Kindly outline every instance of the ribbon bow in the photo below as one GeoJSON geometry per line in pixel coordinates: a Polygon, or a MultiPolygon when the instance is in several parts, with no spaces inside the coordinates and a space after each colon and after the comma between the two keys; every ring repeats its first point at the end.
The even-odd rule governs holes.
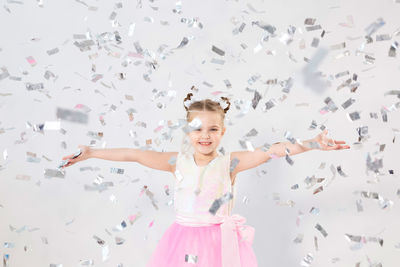
{"type": "MultiPolygon", "coordinates": [[[[206,97],[209,99],[215,102],[219,103],[219,104],[223,110],[224,109],[228,107],[228,103],[226,101],[219,97],[206,97]]],[[[201,101],[207,98],[202,98],[196,95],[192,95],[190,100],[186,100],[184,103],[184,105],[188,108],[189,108],[191,104],[197,101],[201,101]]]]}
{"type": "Polygon", "coordinates": [[[255,230],[253,226],[245,225],[246,219],[242,216],[238,214],[232,214],[234,215],[224,217],[224,221],[221,225],[221,234],[222,256],[222,267],[242,267],[240,261],[239,246],[239,242],[247,242],[251,246],[253,242],[255,230]],[[240,240],[237,239],[239,235],[240,240]]]}

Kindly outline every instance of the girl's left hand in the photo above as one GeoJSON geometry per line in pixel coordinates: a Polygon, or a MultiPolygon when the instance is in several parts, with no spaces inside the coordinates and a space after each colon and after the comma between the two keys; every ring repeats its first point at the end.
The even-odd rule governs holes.
{"type": "Polygon", "coordinates": [[[336,150],[347,149],[351,147],[347,145],[343,145],[345,144],[345,141],[338,141],[327,137],[328,130],[326,129],[321,133],[319,134],[312,140],[318,143],[320,147],[319,150],[336,150]]]}

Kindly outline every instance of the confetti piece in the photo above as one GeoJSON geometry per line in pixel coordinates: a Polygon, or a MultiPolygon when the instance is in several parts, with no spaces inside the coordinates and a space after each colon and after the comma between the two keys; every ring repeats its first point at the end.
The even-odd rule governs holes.
{"type": "Polygon", "coordinates": [[[310,213],[315,215],[319,214],[319,209],[315,207],[312,207],[310,211],[310,213]]]}
{"type": "Polygon", "coordinates": [[[215,215],[220,207],[225,203],[232,199],[233,197],[232,193],[228,192],[221,197],[222,198],[215,199],[211,206],[209,210],[209,212],[215,216],[215,215]]]}
{"type": "Polygon", "coordinates": [[[196,264],[198,260],[198,256],[197,255],[185,254],[185,262],[193,264],[196,264]]]}
{"type": "Polygon", "coordinates": [[[28,62],[32,67],[36,65],[37,63],[35,59],[31,56],[27,57],[26,58],[26,59],[28,62]]]}
{"type": "Polygon", "coordinates": [[[303,238],[304,235],[302,234],[298,234],[297,237],[292,241],[297,244],[298,244],[302,242],[303,238]]]}
{"type": "Polygon", "coordinates": [[[308,253],[302,260],[300,263],[301,266],[307,267],[311,266],[311,264],[313,260],[313,255],[310,253],[308,253]]]}
{"type": "Polygon", "coordinates": [[[213,45],[212,47],[212,51],[216,53],[221,56],[224,56],[225,54],[225,52],[217,47],[213,45]]]}
{"type": "Polygon", "coordinates": [[[65,173],[61,171],[53,169],[45,169],[44,173],[44,177],[47,178],[54,178],[52,177],[61,178],[65,178],[65,173]]]}
{"type": "Polygon", "coordinates": [[[344,177],[348,177],[342,170],[340,164],[338,167],[337,165],[337,170],[340,175],[344,177]]]}
{"type": "Polygon", "coordinates": [[[181,42],[178,46],[178,47],[175,48],[177,49],[182,48],[188,44],[189,40],[189,38],[185,37],[184,37],[181,42]]]}
{"type": "Polygon", "coordinates": [[[58,106],[56,114],[57,118],[68,121],[73,122],[81,123],[82,124],[86,124],[88,121],[88,115],[84,113],[78,111],[74,111],[74,110],[59,108],[58,106]]]}
{"type": "Polygon", "coordinates": [[[79,264],[85,266],[87,266],[94,265],[94,261],[90,259],[88,260],[80,260],[79,264]]]}
{"type": "Polygon", "coordinates": [[[112,167],[110,169],[110,173],[123,174],[124,173],[124,169],[112,167]]]}
{"type": "Polygon", "coordinates": [[[385,24],[385,22],[382,18],[378,18],[367,27],[365,29],[367,36],[371,36],[374,33],[385,24]]]}
{"type": "Polygon", "coordinates": [[[360,115],[358,111],[355,111],[351,113],[346,113],[346,117],[347,117],[349,121],[353,121],[358,120],[360,119],[360,115]]]}
{"type": "Polygon", "coordinates": [[[27,90],[32,91],[32,90],[36,90],[43,89],[44,87],[43,83],[38,83],[34,84],[30,83],[26,83],[25,85],[27,90]]]}
{"type": "Polygon", "coordinates": [[[59,52],[59,50],[56,46],[56,48],[54,48],[50,50],[46,51],[49,56],[51,56],[59,52]]]}
{"type": "Polygon", "coordinates": [[[295,164],[294,163],[294,162],[289,155],[286,155],[285,158],[287,162],[291,165],[295,164]]]}
{"type": "Polygon", "coordinates": [[[116,245],[122,245],[125,241],[126,240],[120,237],[117,237],[116,235],[115,239],[116,245]]]}
{"type": "Polygon", "coordinates": [[[315,18],[306,18],[304,22],[305,25],[314,25],[316,20],[315,18]]]}
{"type": "Polygon", "coordinates": [[[109,259],[110,257],[109,252],[110,254],[109,250],[109,246],[107,245],[105,246],[103,246],[102,249],[102,260],[103,262],[109,259]]]}
{"type": "Polygon", "coordinates": [[[324,228],[319,224],[317,223],[315,227],[321,234],[325,237],[328,235],[324,228]]]}
{"type": "Polygon", "coordinates": [[[323,191],[323,186],[321,186],[317,188],[313,191],[313,194],[316,194],[322,191],[323,191]]]}

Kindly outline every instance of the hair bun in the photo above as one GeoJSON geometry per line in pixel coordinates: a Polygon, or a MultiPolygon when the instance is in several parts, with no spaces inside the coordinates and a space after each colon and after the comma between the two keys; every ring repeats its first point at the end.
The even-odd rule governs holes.
{"type": "Polygon", "coordinates": [[[225,115],[229,109],[231,104],[228,98],[226,97],[221,97],[222,100],[226,101],[227,105],[227,106],[224,110],[225,115]]]}
{"type": "MultiPolygon", "coordinates": [[[[186,102],[187,100],[191,100],[191,98],[193,95],[193,93],[188,93],[186,97],[183,102],[186,102]]],[[[188,107],[184,104],[184,109],[185,107],[186,111],[188,111],[188,107]]]]}

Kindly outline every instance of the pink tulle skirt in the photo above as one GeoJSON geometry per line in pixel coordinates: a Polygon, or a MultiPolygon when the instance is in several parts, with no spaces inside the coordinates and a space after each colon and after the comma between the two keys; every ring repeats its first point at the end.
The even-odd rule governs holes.
{"type": "MultiPolygon", "coordinates": [[[[221,248],[221,230],[219,224],[208,226],[186,226],[173,222],[166,231],[158,243],[146,267],[222,267],[221,248]],[[197,256],[197,262],[193,263],[194,261],[190,259],[185,260],[186,255],[192,255],[197,256]]],[[[252,247],[248,242],[239,242],[240,259],[242,267],[257,267],[257,260],[252,247]]]]}

